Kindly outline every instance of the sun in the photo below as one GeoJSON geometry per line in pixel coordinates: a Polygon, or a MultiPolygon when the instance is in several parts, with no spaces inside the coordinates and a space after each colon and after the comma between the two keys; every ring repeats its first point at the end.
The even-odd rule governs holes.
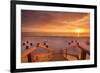
{"type": "Polygon", "coordinates": [[[76,30],[75,28],[75,33],[77,33],[78,38],[80,35],[80,33],[84,32],[84,30],[79,28],[78,28],[76,30]]]}
{"type": "Polygon", "coordinates": [[[76,31],[74,32],[78,33],[82,33],[83,31],[83,29],[78,28],[74,30],[76,31]]]}

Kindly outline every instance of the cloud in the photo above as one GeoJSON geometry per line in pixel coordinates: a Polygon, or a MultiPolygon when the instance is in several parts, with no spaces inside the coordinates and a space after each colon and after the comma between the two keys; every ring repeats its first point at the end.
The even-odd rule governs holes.
{"type": "Polygon", "coordinates": [[[88,30],[89,33],[90,25],[90,14],[88,13],[68,12],[58,12],[42,11],[36,11],[26,10],[22,10],[21,15],[22,19],[21,17],[22,25],[22,32],[67,32],[77,28],[79,28],[83,29],[88,30]]]}

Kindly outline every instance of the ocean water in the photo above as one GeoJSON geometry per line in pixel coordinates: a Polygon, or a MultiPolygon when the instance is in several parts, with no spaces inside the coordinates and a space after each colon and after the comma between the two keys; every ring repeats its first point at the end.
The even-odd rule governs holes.
{"type": "MultiPolygon", "coordinates": [[[[31,37],[33,36],[29,37],[30,36],[26,37],[22,37],[22,42],[21,40],[22,43],[22,47],[21,45],[22,49],[21,48],[22,51],[26,49],[26,48],[24,47],[29,46],[29,48],[35,47],[37,44],[38,43],[42,43],[42,45],[45,41],[46,43],[50,49],[53,49],[55,53],[59,53],[64,49],[70,45],[73,44],[77,43],[77,42],[81,44],[82,43],[83,43],[87,46],[88,46],[86,49],[91,49],[89,48],[90,44],[89,46],[90,41],[90,38],[88,37],[59,37],[49,36],[51,37],[47,36],[41,36],[43,37],[40,36],[36,37],[38,36],[34,37],[36,36],[31,37]],[[32,43],[32,45],[29,44],[32,43]],[[28,44],[27,42],[28,40],[28,44]],[[24,42],[24,46],[23,44],[24,42]]],[[[75,48],[69,48],[68,51],[70,53],[77,54],[81,51],[79,49],[75,48]]],[[[40,50],[36,50],[37,53],[46,52],[44,51],[43,51],[39,49],[40,50]]]]}

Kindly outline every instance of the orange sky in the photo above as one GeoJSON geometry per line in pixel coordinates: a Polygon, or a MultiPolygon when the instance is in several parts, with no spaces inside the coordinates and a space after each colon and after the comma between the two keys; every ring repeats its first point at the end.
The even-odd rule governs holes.
{"type": "MultiPolygon", "coordinates": [[[[90,14],[88,13],[83,13],[67,12],[52,12],[46,11],[48,12],[44,11],[34,11],[26,10],[22,10],[22,32],[32,32],[32,33],[36,32],[40,35],[42,35],[38,33],[51,33],[50,34],[50,35],[48,34],[48,36],[50,36],[51,34],[54,35],[61,36],[59,35],[64,36],[89,36],[90,30],[90,14]],[[63,33],[67,35],[60,34],[63,33]]],[[[47,35],[47,34],[43,34],[44,36],[47,35]]]]}

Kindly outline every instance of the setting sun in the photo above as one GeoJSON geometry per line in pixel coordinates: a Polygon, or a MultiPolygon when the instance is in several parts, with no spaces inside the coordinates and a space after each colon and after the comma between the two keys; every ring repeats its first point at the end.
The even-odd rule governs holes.
{"type": "Polygon", "coordinates": [[[74,37],[72,36],[77,37],[77,36],[81,37],[84,37],[89,36],[90,32],[89,34],[90,30],[89,31],[90,27],[90,22],[89,24],[90,18],[88,17],[90,17],[89,13],[82,13],[66,12],[67,13],[63,12],[51,12],[47,11],[49,12],[42,11],[22,11],[22,32],[26,34],[27,33],[32,33],[27,35],[30,36],[64,36],[68,37],[70,36],[74,37]],[[30,13],[28,16],[26,16],[27,14],[27,12],[30,13]],[[27,17],[29,18],[26,18],[27,17]]]}
{"type": "Polygon", "coordinates": [[[81,33],[85,31],[82,29],[77,28],[78,29],[75,29],[76,34],[77,33],[81,33]]]}

